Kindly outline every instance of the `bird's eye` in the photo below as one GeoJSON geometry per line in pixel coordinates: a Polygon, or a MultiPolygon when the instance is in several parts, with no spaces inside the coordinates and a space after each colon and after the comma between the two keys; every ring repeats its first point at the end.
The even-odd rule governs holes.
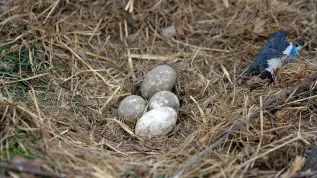
{"type": "Polygon", "coordinates": [[[297,44],[297,46],[304,46],[304,41],[303,40],[299,40],[297,44]]]}

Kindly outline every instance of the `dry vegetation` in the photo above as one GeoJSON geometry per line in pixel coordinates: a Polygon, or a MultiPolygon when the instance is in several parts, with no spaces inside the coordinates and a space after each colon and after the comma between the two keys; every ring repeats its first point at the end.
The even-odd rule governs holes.
{"type": "MultiPolygon", "coordinates": [[[[167,177],[183,167],[188,160],[212,144],[235,124],[248,120],[248,116],[253,115],[253,120],[219,145],[216,149],[199,160],[193,169],[184,172],[183,177],[254,177],[291,176],[297,174],[304,162],[304,158],[316,142],[317,118],[315,78],[302,88],[296,89],[261,109],[261,105],[287,88],[295,86],[317,72],[316,66],[317,52],[317,0],[286,0],[282,1],[258,0],[195,0],[191,1],[171,0],[121,0],[17,0],[0,14],[1,50],[1,106],[2,116],[0,121],[1,161],[8,164],[15,156],[21,156],[45,160],[42,171],[70,177],[167,177]],[[176,129],[168,137],[142,142],[132,134],[134,124],[123,123],[116,118],[116,109],[121,99],[131,93],[138,94],[141,81],[145,73],[161,63],[173,66],[178,74],[177,84],[174,90],[181,100],[182,104],[176,129]],[[256,82],[253,86],[238,83],[237,76],[248,67],[271,34],[282,29],[286,30],[290,41],[295,42],[299,39],[305,39],[305,46],[301,52],[298,64],[293,64],[281,69],[276,77],[276,82],[270,85],[262,85],[256,82]],[[165,39],[161,32],[174,22],[178,34],[172,39],[165,39]],[[131,6],[132,14],[125,10],[127,4],[131,6]]],[[[17,172],[1,169],[0,175],[17,176],[17,172]]]]}

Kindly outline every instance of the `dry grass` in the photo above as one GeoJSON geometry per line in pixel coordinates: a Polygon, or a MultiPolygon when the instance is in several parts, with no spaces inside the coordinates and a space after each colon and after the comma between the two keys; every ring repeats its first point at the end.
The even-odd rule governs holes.
{"type": "MultiPolygon", "coordinates": [[[[216,141],[218,136],[230,129],[232,125],[244,120],[265,101],[286,87],[291,87],[316,72],[317,46],[317,27],[316,18],[317,2],[312,0],[259,1],[251,0],[231,1],[227,0],[205,1],[201,0],[189,1],[101,0],[91,1],[48,0],[17,0],[0,15],[1,45],[1,60],[15,62],[15,70],[4,71],[1,80],[1,110],[3,114],[0,121],[1,161],[10,161],[16,152],[12,152],[11,144],[24,155],[32,155],[46,160],[45,171],[59,174],[63,173],[70,177],[119,177],[125,175],[144,177],[168,176],[183,166],[188,159],[216,141]],[[145,142],[135,137],[133,131],[134,124],[121,122],[116,119],[116,109],[121,99],[131,93],[138,94],[141,81],[145,73],[159,64],[167,64],[173,66],[178,74],[177,84],[174,90],[182,102],[177,127],[174,132],[167,137],[145,142]],[[288,38],[292,40],[304,39],[306,43],[300,54],[302,60],[298,64],[285,67],[279,71],[274,84],[254,87],[239,85],[236,79],[238,75],[248,67],[271,34],[280,29],[287,30],[288,38]],[[173,39],[164,39],[160,32],[176,21],[184,32],[173,39]],[[28,64],[26,68],[21,62],[28,64]]],[[[299,156],[305,156],[312,146],[316,146],[316,89],[315,85],[305,90],[297,90],[286,98],[278,100],[270,109],[264,110],[242,131],[229,138],[212,153],[206,156],[192,169],[184,173],[183,177],[256,177],[289,176],[296,173],[302,160],[299,156]]]]}

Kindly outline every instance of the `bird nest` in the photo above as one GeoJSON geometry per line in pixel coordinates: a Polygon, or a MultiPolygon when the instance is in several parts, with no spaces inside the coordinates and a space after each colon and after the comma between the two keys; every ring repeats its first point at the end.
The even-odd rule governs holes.
{"type": "Polygon", "coordinates": [[[315,82],[317,70],[312,66],[316,65],[317,30],[315,14],[316,1],[294,0],[282,1],[255,1],[251,0],[231,1],[226,0],[206,1],[164,1],[126,0],[122,1],[16,0],[3,9],[1,19],[1,106],[2,115],[0,121],[1,175],[15,177],[21,173],[23,178],[30,173],[38,175],[77,177],[165,177],[178,174],[184,177],[245,177],[302,176],[306,157],[316,142],[316,90],[315,82]],[[138,139],[134,134],[134,123],[127,123],[117,118],[117,108],[123,98],[132,94],[140,95],[140,86],[145,74],[159,64],[171,65],[177,71],[177,81],[173,91],[181,101],[176,128],[167,136],[145,141],[138,139]],[[252,87],[237,82],[238,75],[250,65],[271,34],[281,29],[286,30],[289,41],[301,39],[305,39],[305,45],[300,54],[304,62],[288,65],[279,70],[274,83],[252,87]]]}

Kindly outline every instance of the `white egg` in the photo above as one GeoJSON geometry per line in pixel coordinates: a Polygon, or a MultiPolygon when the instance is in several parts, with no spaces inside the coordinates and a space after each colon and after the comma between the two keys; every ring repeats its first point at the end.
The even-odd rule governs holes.
{"type": "Polygon", "coordinates": [[[173,93],[169,91],[162,91],[157,93],[152,96],[149,102],[149,109],[151,110],[155,108],[162,107],[170,107],[176,110],[180,109],[179,108],[179,100],[177,96],[173,93]]]}
{"type": "Polygon", "coordinates": [[[160,91],[168,91],[172,90],[176,82],[176,72],[172,67],[165,65],[160,65],[158,66],[147,73],[142,83],[141,88],[141,94],[144,98],[148,99],[156,93],[160,91]]]}
{"type": "Polygon", "coordinates": [[[142,116],[137,122],[135,129],[135,134],[140,137],[146,139],[150,139],[154,137],[157,137],[166,135],[172,131],[176,124],[177,120],[177,113],[173,108],[167,107],[160,107],[149,111],[142,116]]]}
{"type": "Polygon", "coordinates": [[[136,95],[130,95],[122,100],[119,106],[118,110],[118,114],[119,118],[129,121],[135,121],[140,117],[141,117],[144,112],[146,108],[146,104],[145,100],[141,97],[136,95]]]}

